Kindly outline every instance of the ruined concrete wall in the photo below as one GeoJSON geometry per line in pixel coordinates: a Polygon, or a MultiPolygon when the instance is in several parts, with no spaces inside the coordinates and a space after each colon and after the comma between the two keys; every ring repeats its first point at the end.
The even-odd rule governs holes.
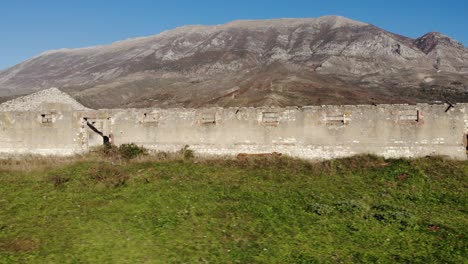
{"type": "Polygon", "coordinates": [[[347,156],[356,154],[371,153],[388,157],[405,157],[435,155],[444,155],[456,158],[466,159],[463,134],[467,131],[466,125],[465,104],[445,112],[447,105],[422,105],[336,106],[326,106],[278,109],[258,108],[240,108],[184,109],[114,110],[107,112],[112,121],[112,131],[114,142],[120,144],[133,142],[154,150],[175,151],[187,144],[199,154],[230,155],[240,153],[257,153],[278,152],[301,158],[323,159],[347,156]]]}
{"type": "Polygon", "coordinates": [[[61,152],[57,154],[85,151],[94,146],[102,144],[102,138],[87,127],[86,122],[91,122],[105,135],[109,135],[114,144],[135,143],[157,151],[176,151],[187,145],[201,155],[235,155],[239,153],[263,153],[278,152],[292,156],[310,159],[325,159],[371,153],[388,157],[417,157],[431,155],[442,155],[460,159],[466,159],[465,135],[468,130],[468,105],[460,104],[446,112],[447,105],[421,105],[335,106],[324,106],[280,108],[143,109],[119,109],[111,110],[58,112],[56,122],[50,127],[37,121],[39,113],[2,113],[1,123],[9,124],[0,133],[0,150],[6,151],[44,153],[61,152]]]}
{"type": "Polygon", "coordinates": [[[81,146],[79,139],[79,127],[76,125],[79,121],[79,117],[70,111],[59,112],[0,112],[0,154],[31,154],[54,155],[69,155],[85,151],[81,146]]]}

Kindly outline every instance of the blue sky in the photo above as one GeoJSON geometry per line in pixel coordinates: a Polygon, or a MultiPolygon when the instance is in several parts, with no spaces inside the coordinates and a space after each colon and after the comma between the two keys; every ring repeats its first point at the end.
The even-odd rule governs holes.
{"type": "Polygon", "coordinates": [[[220,24],[239,19],[260,19],[290,17],[316,17],[326,15],[339,15],[370,23],[395,33],[411,37],[417,37],[431,31],[439,31],[451,36],[468,46],[468,0],[371,0],[299,0],[277,1],[249,0],[223,1],[201,0],[197,1],[169,0],[164,1],[152,0],[111,0],[0,0],[0,69],[5,69],[44,51],[54,49],[83,47],[108,43],[129,38],[156,34],[164,30],[188,24],[220,24]]]}

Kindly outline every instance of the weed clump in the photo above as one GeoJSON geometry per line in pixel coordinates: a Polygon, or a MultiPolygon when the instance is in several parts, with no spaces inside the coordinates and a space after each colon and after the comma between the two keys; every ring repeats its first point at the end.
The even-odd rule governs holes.
{"type": "Polygon", "coordinates": [[[350,201],[345,201],[339,202],[334,204],[334,208],[339,212],[342,213],[346,213],[355,214],[360,212],[364,210],[364,206],[359,202],[352,200],[348,200],[350,201]]]}
{"type": "Polygon", "coordinates": [[[293,254],[288,261],[288,262],[292,263],[303,264],[316,264],[321,263],[311,254],[303,253],[299,253],[297,254],[293,254]]]}
{"type": "Polygon", "coordinates": [[[326,204],[320,203],[311,203],[307,208],[307,210],[308,212],[316,214],[320,216],[323,215],[329,215],[333,213],[334,209],[332,206],[326,204]]]}
{"type": "Polygon", "coordinates": [[[357,201],[350,200],[348,201],[343,201],[331,204],[320,203],[316,202],[312,203],[307,206],[307,210],[308,212],[316,214],[320,216],[325,215],[330,215],[335,213],[344,214],[356,214],[364,210],[364,205],[357,201]]]}
{"type": "Polygon", "coordinates": [[[406,227],[415,225],[415,221],[413,215],[408,212],[409,211],[384,204],[376,205],[371,208],[374,212],[372,215],[377,221],[387,224],[391,224],[395,223],[401,225],[402,227],[406,227]]]}
{"type": "Polygon", "coordinates": [[[55,176],[51,176],[48,180],[53,183],[56,188],[64,186],[64,184],[68,182],[70,179],[66,177],[58,175],[53,175],[55,176]]]}
{"type": "Polygon", "coordinates": [[[88,173],[91,179],[102,183],[108,186],[117,187],[125,185],[130,178],[130,176],[120,167],[111,164],[103,163],[96,166],[90,168],[88,173]]]}
{"type": "Polygon", "coordinates": [[[186,145],[178,151],[178,155],[179,154],[181,155],[183,159],[188,160],[195,158],[194,151],[188,148],[191,146],[187,145],[186,145]]]}

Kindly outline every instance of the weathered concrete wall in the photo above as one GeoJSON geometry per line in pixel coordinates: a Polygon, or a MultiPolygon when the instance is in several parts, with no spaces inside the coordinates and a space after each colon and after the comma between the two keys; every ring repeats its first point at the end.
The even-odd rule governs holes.
{"type": "Polygon", "coordinates": [[[85,151],[78,139],[80,130],[79,124],[80,116],[73,112],[68,110],[61,110],[57,111],[28,112],[0,112],[0,153],[19,154],[68,155],[85,151]]]}
{"type": "Polygon", "coordinates": [[[330,158],[346,156],[362,153],[372,153],[389,157],[404,157],[434,155],[445,155],[457,158],[466,158],[466,152],[463,141],[466,130],[466,116],[463,112],[466,106],[454,108],[445,113],[446,105],[380,105],[378,106],[331,106],[278,109],[258,108],[201,109],[141,110],[110,111],[108,116],[112,116],[112,132],[116,144],[134,142],[152,149],[168,151],[175,151],[187,144],[198,153],[209,154],[223,154],[277,152],[304,158],[330,158]],[[215,123],[207,122],[215,115],[215,123]],[[145,120],[145,115],[151,117],[151,121],[145,120]]]}
{"type": "Polygon", "coordinates": [[[110,135],[112,142],[118,145],[125,143],[135,143],[154,150],[165,151],[176,151],[187,145],[199,154],[210,155],[235,155],[239,153],[261,153],[278,152],[297,157],[312,159],[326,159],[366,153],[371,153],[388,157],[417,157],[431,155],[442,155],[460,159],[466,159],[466,136],[468,129],[468,104],[459,104],[446,112],[447,105],[421,105],[335,106],[319,106],[295,108],[245,108],[175,109],[120,109],[110,110],[57,112],[57,119],[50,127],[37,121],[38,113],[3,113],[0,125],[7,124],[0,133],[0,152],[25,152],[62,154],[87,151],[91,147],[102,143],[102,137],[94,132],[87,125],[88,121],[105,135],[110,135]],[[39,136],[48,140],[39,140],[39,136]]]}

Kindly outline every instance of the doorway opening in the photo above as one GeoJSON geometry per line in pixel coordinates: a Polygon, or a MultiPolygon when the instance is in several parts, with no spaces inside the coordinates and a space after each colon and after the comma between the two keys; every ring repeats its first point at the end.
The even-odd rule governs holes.
{"type": "Polygon", "coordinates": [[[468,155],[468,133],[464,135],[464,145],[468,155]]]}
{"type": "Polygon", "coordinates": [[[111,136],[110,134],[106,134],[105,131],[108,130],[108,125],[109,118],[105,119],[84,118],[84,122],[85,121],[87,126],[93,133],[88,133],[88,146],[92,147],[95,146],[103,145],[107,145],[111,144],[111,136]]]}

